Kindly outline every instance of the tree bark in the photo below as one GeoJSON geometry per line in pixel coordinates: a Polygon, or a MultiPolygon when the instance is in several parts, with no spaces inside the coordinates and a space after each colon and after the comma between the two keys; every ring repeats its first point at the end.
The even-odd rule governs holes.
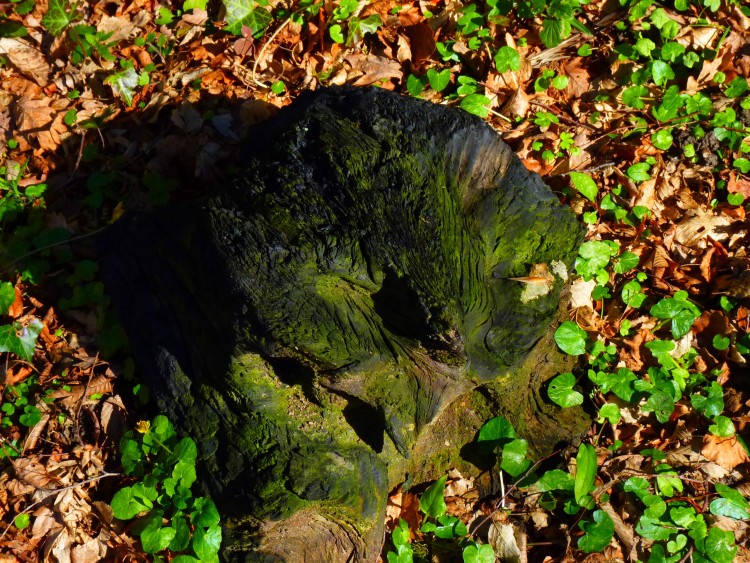
{"type": "Polygon", "coordinates": [[[467,113],[374,89],[333,88],[307,94],[250,133],[237,179],[217,198],[122,218],[102,239],[101,265],[112,297],[128,331],[139,368],[161,407],[180,430],[195,437],[202,455],[202,480],[227,518],[226,559],[302,561],[372,561],[380,551],[386,492],[406,478],[431,480],[452,466],[467,466],[467,446],[485,419],[503,413],[539,452],[581,431],[587,422],[580,412],[559,413],[540,390],[544,382],[566,368],[566,359],[557,352],[550,334],[570,266],[582,238],[582,228],[535,173],[529,173],[490,127],[467,113]]]}

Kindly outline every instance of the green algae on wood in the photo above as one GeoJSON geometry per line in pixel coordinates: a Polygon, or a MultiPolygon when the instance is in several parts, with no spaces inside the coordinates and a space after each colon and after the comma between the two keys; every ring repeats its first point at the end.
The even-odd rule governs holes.
{"type": "Polygon", "coordinates": [[[557,362],[538,343],[550,348],[549,328],[557,313],[565,275],[583,235],[579,224],[536,175],[527,171],[491,128],[467,113],[374,89],[333,88],[309,93],[249,133],[238,178],[221,195],[200,203],[177,205],[123,219],[102,240],[102,264],[114,301],[122,313],[141,369],[161,407],[180,430],[196,437],[203,459],[203,481],[229,521],[227,554],[245,552],[280,558],[291,545],[307,545],[297,560],[325,560],[331,552],[314,533],[330,534],[354,560],[371,560],[377,555],[387,492],[410,474],[427,479],[444,464],[462,464],[461,451],[485,418],[503,413],[527,431],[530,439],[549,446],[580,429],[575,419],[562,427],[549,423],[556,415],[537,393],[557,362]],[[550,273],[548,291],[531,294],[518,280],[541,267],[550,273]],[[283,524],[300,521],[300,514],[309,515],[309,529],[283,524]],[[283,549],[277,545],[281,529],[289,541],[283,549]],[[462,417],[462,404],[473,411],[462,417]]]}

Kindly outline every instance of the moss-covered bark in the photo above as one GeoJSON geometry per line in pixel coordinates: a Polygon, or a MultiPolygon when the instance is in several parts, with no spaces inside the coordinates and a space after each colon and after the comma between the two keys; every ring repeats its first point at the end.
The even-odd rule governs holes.
{"type": "Polygon", "coordinates": [[[485,419],[503,412],[541,450],[576,431],[576,419],[566,426],[553,424],[538,389],[560,363],[547,331],[556,314],[565,275],[582,237],[581,227],[536,175],[530,174],[490,128],[469,114],[376,90],[330,89],[307,95],[250,134],[242,172],[224,194],[201,204],[180,206],[123,220],[104,238],[102,262],[114,300],[122,312],[143,372],[162,407],[182,430],[194,435],[202,448],[205,483],[230,519],[228,556],[252,549],[287,560],[334,560],[348,549],[362,560],[372,559],[379,549],[385,494],[409,472],[426,479],[460,461],[461,450],[485,419]],[[542,263],[551,273],[548,294],[530,298],[513,278],[527,276],[542,263]],[[291,534],[301,539],[295,557],[274,539],[291,534]],[[328,533],[350,547],[328,552],[320,544],[328,533]]]}

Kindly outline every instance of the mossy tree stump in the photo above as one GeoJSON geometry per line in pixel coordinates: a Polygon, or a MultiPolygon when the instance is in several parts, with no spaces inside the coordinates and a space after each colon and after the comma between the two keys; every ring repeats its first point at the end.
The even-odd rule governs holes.
{"type": "Polygon", "coordinates": [[[240,173],[223,194],[205,202],[172,206],[122,219],[103,237],[101,261],[109,289],[129,333],[139,367],[159,405],[181,431],[195,437],[202,454],[202,479],[226,517],[227,559],[307,561],[369,561],[377,557],[383,538],[383,513],[388,490],[408,477],[415,482],[436,477],[452,466],[466,464],[459,453],[487,418],[503,413],[540,452],[573,435],[586,423],[578,413],[563,415],[543,400],[541,384],[566,367],[550,336],[567,273],[582,237],[582,228],[535,173],[529,173],[489,126],[464,112],[381,91],[344,88],[310,92],[250,133],[240,173]],[[544,283],[524,284],[513,278],[544,277],[544,283]]]}

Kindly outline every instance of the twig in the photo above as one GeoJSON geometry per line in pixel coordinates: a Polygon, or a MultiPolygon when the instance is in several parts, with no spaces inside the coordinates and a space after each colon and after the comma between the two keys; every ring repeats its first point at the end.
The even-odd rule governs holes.
{"type": "Polygon", "coordinates": [[[10,267],[29,257],[45,250],[90,237],[98,234],[107,229],[109,225],[106,225],[91,232],[83,234],[61,241],[60,241],[43,246],[29,252],[21,256],[10,263],[10,267]]]}
{"type": "Polygon", "coordinates": [[[592,131],[599,132],[597,128],[587,123],[582,123],[578,122],[573,119],[569,118],[558,111],[553,109],[546,105],[533,100],[529,102],[534,106],[540,107],[552,113],[558,117],[562,121],[572,126],[577,126],[585,128],[592,131]]]}
{"type": "Polygon", "coordinates": [[[267,48],[274,40],[277,36],[291,21],[291,15],[281,24],[271,36],[264,44],[259,53],[256,57],[253,65],[251,77],[254,83],[262,88],[267,88],[266,85],[257,80],[256,75],[257,66],[259,62],[262,58],[267,48]]]}

